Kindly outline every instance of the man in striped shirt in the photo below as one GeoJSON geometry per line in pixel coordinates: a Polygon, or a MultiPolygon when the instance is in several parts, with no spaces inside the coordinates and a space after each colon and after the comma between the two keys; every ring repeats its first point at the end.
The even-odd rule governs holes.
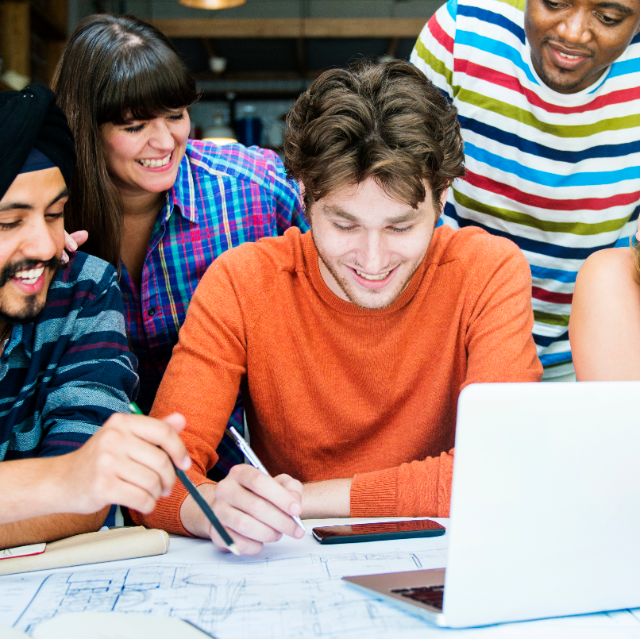
{"type": "Polygon", "coordinates": [[[451,0],[433,15],[416,43],[411,59],[456,105],[465,145],[467,176],[454,182],[442,219],[453,228],[475,225],[516,242],[528,259],[533,276],[534,339],[545,370],[544,379],[559,380],[574,378],[568,335],[568,325],[575,279],[582,263],[592,252],[614,245],[618,239],[635,233],[640,195],[640,170],[637,165],[640,148],[640,1],[632,0],[609,2],[579,0],[513,0],[451,0]]]}
{"type": "Polygon", "coordinates": [[[72,136],[62,112],[55,105],[55,94],[42,85],[33,85],[22,91],[0,91],[0,549],[59,538],[99,529],[112,502],[152,510],[158,497],[170,491],[175,477],[169,457],[184,470],[191,465],[177,433],[184,427],[184,417],[175,414],[161,421],[127,414],[138,385],[134,358],[128,350],[121,300],[114,268],[102,260],[77,252],[63,268],[62,259],[65,237],[63,219],[67,188],[76,160],[72,136]]]}

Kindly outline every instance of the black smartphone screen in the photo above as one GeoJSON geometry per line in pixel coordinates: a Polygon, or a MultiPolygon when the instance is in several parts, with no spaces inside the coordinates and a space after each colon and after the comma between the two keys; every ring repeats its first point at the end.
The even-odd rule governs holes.
{"type": "Polygon", "coordinates": [[[420,537],[441,536],[447,531],[443,526],[431,520],[403,521],[359,524],[319,527],[313,528],[312,533],[316,540],[324,544],[361,542],[420,537]]]}

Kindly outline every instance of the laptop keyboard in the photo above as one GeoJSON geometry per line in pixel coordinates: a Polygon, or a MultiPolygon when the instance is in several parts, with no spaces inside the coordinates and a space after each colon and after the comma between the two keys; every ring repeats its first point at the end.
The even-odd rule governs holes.
{"type": "Polygon", "coordinates": [[[443,606],[444,586],[442,585],[437,585],[435,586],[410,588],[406,589],[397,589],[391,590],[391,592],[433,607],[441,611],[443,606]]]}

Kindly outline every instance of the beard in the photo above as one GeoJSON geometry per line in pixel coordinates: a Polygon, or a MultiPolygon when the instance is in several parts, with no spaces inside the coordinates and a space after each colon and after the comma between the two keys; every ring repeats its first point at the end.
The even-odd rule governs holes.
{"type": "Polygon", "coordinates": [[[545,71],[543,66],[540,66],[538,72],[539,78],[551,89],[559,93],[572,92],[581,85],[584,80],[584,76],[569,83],[561,83],[551,78],[545,71]]]}
{"type": "Polygon", "coordinates": [[[23,307],[18,311],[9,312],[3,306],[1,293],[3,288],[18,272],[35,269],[39,266],[44,266],[45,271],[50,270],[54,273],[65,268],[67,264],[63,264],[60,258],[55,257],[45,262],[35,260],[25,259],[20,261],[5,265],[0,272],[0,321],[10,324],[19,324],[24,325],[33,322],[43,310],[46,303],[46,297],[40,301],[38,294],[25,296],[23,307]]]}
{"type": "MultiPolygon", "coordinates": [[[[382,310],[394,304],[397,299],[405,290],[409,284],[413,276],[424,258],[424,255],[415,263],[414,268],[410,270],[404,279],[395,289],[398,292],[389,299],[379,299],[379,303],[375,304],[364,305],[354,293],[353,288],[354,284],[345,277],[340,275],[331,263],[327,260],[316,246],[319,258],[332,276],[349,301],[359,308],[367,310],[382,310]]],[[[369,292],[371,296],[372,301],[377,298],[382,298],[384,294],[388,292],[386,289],[374,289],[369,292]]],[[[398,264],[395,268],[402,265],[398,264]]]]}

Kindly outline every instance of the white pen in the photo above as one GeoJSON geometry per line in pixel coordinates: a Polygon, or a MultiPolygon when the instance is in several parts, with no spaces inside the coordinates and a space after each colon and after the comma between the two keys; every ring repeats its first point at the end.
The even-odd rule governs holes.
{"type": "MultiPolygon", "coordinates": [[[[270,476],[267,470],[250,447],[248,443],[238,432],[233,426],[231,426],[225,430],[234,440],[236,444],[252,466],[267,475],[270,476]]],[[[299,516],[290,516],[293,520],[302,530],[306,532],[306,529],[299,516]]]]}

